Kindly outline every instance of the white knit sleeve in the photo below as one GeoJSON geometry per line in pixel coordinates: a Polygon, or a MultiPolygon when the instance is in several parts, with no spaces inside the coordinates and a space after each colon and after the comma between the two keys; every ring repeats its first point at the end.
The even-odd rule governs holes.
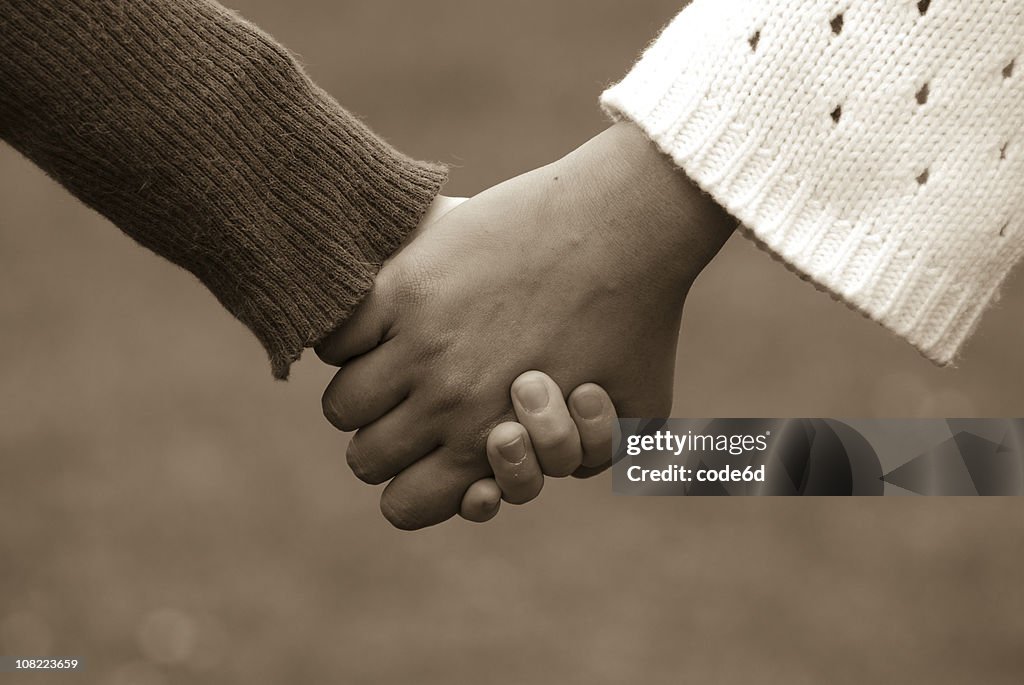
{"type": "Polygon", "coordinates": [[[631,119],[696,182],[745,225],[748,233],[798,272],[915,345],[924,355],[942,364],[950,363],[1024,250],[1024,0],[696,0],[665,29],[627,76],[603,94],[601,103],[614,117],[631,119]]]}

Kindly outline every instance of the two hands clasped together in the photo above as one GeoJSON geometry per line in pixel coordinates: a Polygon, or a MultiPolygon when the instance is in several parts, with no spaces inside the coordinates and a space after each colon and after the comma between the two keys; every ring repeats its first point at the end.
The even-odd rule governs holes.
{"type": "Polygon", "coordinates": [[[632,123],[618,123],[556,162],[504,182],[464,202],[441,196],[407,243],[382,267],[372,290],[354,316],[315,348],[321,359],[340,368],[323,396],[324,415],[339,430],[354,431],[346,460],[360,480],[373,484],[389,482],[381,497],[381,511],[396,528],[415,529],[437,524],[459,513],[473,521],[486,521],[497,512],[501,499],[518,505],[537,497],[546,476],[593,475],[610,465],[613,423],[618,415],[640,417],[667,416],[671,409],[674,361],[683,303],[691,284],[732,233],[736,222],[699,189],[632,123]]]}
{"type": "Polygon", "coordinates": [[[676,16],[623,79],[602,93],[602,106],[621,120],[565,157],[461,202],[440,196],[414,232],[406,234],[441,188],[445,170],[407,157],[383,142],[315,85],[285,48],[214,0],[0,0],[0,136],[133,238],[192,273],[264,344],[279,379],[312,342],[323,360],[340,368],[322,399],[327,418],[352,436],[347,459],[361,480],[386,486],[381,510],[398,528],[425,528],[458,514],[480,521],[496,513],[500,499],[520,503],[537,496],[545,476],[589,475],[609,465],[614,416],[661,417],[671,412],[674,360],[684,301],[694,281],[730,236],[737,223],[672,162],[676,158],[742,218],[754,237],[795,271],[893,331],[938,363],[950,363],[1023,251],[1020,136],[1024,99],[1020,46],[1006,21],[1006,2],[938,3],[863,2],[831,12],[811,3],[696,0],[676,16]]]}

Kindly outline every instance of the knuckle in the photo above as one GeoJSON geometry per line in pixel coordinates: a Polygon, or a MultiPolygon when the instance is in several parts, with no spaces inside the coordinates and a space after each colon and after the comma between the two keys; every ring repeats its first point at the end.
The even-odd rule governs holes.
{"type": "Polygon", "coordinates": [[[373,454],[362,447],[353,439],[346,450],[346,461],[350,469],[359,480],[370,485],[378,485],[388,480],[388,475],[380,468],[378,460],[373,458],[373,454]]]}
{"type": "MultiPolygon", "coordinates": [[[[462,365],[458,365],[452,364],[452,367],[445,376],[444,383],[445,391],[451,394],[464,395],[468,395],[473,392],[479,380],[479,375],[475,369],[462,365]]],[[[452,361],[457,360],[457,355],[452,361]]]]}
{"type": "Polygon", "coordinates": [[[445,361],[451,350],[450,332],[432,330],[427,334],[420,334],[412,353],[415,361],[424,367],[435,369],[445,361]]]}
{"type": "Polygon", "coordinates": [[[385,519],[394,527],[400,530],[411,531],[425,527],[415,508],[403,498],[387,490],[382,495],[380,501],[380,510],[385,519]]]}
{"type": "Polygon", "coordinates": [[[347,432],[355,430],[360,427],[354,423],[351,418],[351,412],[348,407],[343,395],[329,388],[324,394],[322,398],[322,410],[325,417],[333,426],[342,431],[347,432]]]}
{"type": "Polygon", "coordinates": [[[320,361],[326,364],[334,366],[338,365],[337,356],[334,351],[334,346],[330,337],[314,345],[314,351],[320,361]]]}
{"type": "Polygon", "coordinates": [[[463,435],[464,447],[452,453],[450,459],[451,468],[463,479],[472,481],[490,475],[490,468],[487,461],[485,441],[483,437],[470,434],[463,435]]]}
{"type": "Polygon", "coordinates": [[[440,414],[461,414],[466,402],[470,395],[469,390],[456,379],[448,377],[436,383],[436,392],[433,404],[435,410],[440,414]]]}

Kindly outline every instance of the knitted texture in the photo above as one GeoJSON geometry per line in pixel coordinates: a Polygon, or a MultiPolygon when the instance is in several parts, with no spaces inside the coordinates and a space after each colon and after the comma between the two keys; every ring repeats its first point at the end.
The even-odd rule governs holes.
{"type": "Polygon", "coordinates": [[[701,186],[745,225],[752,236],[801,274],[901,336],[938,364],[951,362],[1024,248],[1024,2],[1011,0],[697,0],[672,21],[625,78],[602,94],[602,105],[614,116],[632,119],[701,186]]]}
{"type": "Polygon", "coordinates": [[[140,243],[195,274],[235,316],[248,326],[267,349],[275,376],[286,377],[290,363],[342,322],[370,289],[377,269],[418,223],[446,177],[443,167],[409,160],[380,140],[308,79],[291,55],[272,39],[221,6],[207,0],[0,0],[0,136],[140,243]]]}

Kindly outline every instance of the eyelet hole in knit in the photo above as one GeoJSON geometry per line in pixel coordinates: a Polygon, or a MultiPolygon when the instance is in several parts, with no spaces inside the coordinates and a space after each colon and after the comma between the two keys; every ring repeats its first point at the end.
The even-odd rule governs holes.
{"type": "Polygon", "coordinates": [[[1002,72],[1004,79],[1010,79],[1013,75],[1015,70],[1016,64],[1016,60],[1011,60],[1011,62],[1005,66],[1002,72]]]}
{"type": "Polygon", "coordinates": [[[844,26],[844,16],[841,12],[831,20],[831,27],[833,34],[837,36],[841,34],[844,26]]]}
{"type": "Polygon", "coordinates": [[[1006,237],[1009,231],[1009,222],[1006,222],[1001,228],[999,234],[1000,237],[1006,237]]]}
{"type": "Polygon", "coordinates": [[[926,15],[930,7],[930,0],[920,0],[917,5],[919,13],[922,17],[926,15]]]}
{"type": "Polygon", "coordinates": [[[843,112],[841,104],[832,111],[830,115],[834,123],[838,124],[842,117],[843,112]]]}
{"type": "Polygon", "coordinates": [[[1000,160],[1003,161],[1007,159],[1008,152],[1009,146],[1008,142],[1001,147],[1000,152],[1000,160]]]}
{"type": "Polygon", "coordinates": [[[752,50],[755,51],[757,50],[760,40],[762,31],[758,30],[751,36],[748,42],[752,50]]]}
{"type": "Polygon", "coordinates": [[[930,93],[930,85],[927,83],[925,83],[916,94],[916,99],[919,105],[923,105],[927,103],[930,93]]]}
{"type": "Polygon", "coordinates": [[[919,186],[923,186],[928,183],[930,176],[930,169],[925,169],[916,179],[919,186]]]}

